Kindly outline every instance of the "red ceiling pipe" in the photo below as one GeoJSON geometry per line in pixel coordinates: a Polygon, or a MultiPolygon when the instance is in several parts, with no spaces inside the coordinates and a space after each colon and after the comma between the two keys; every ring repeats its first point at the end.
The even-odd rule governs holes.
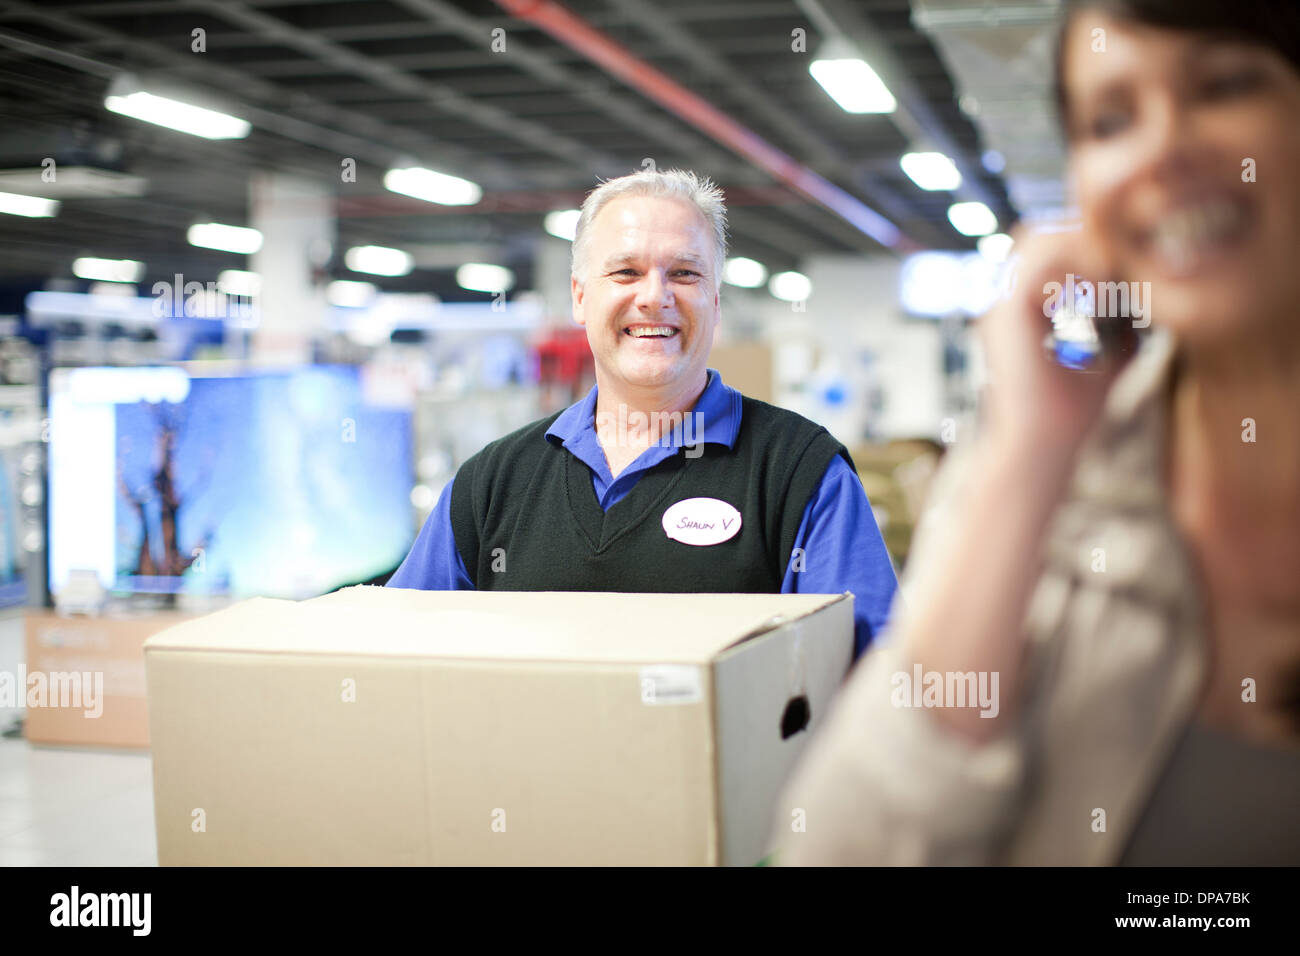
{"type": "Polygon", "coordinates": [[[913,246],[896,225],[842,189],[799,162],[644,61],[552,0],[495,0],[508,12],[539,27],[558,41],[583,55],[721,144],[745,158],[797,192],[833,212],[871,238],[890,248],[906,249],[913,246]]]}

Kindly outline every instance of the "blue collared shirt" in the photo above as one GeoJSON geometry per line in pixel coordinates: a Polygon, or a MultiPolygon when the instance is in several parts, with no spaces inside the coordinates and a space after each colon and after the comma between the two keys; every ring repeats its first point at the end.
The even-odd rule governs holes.
{"type": "MultiPolygon", "coordinates": [[[[805,508],[780,593],[853,593],[855,597],[855,659],[884,629],[897,587],[896,575],[860,480],[841,455],[834,457],[805,508]]],[[[597,389],[559,415],[546,434],[547,440],[557,441],[590,469],[595,497],[606,511],[627,495],[648,470],[676,454],[678,447],[707,441],[733,447],[739,432],[742,414],[742,394],[724,384],[718,372],[710,368],[706,387],[693,409],[701,426],[697,434],[690,427],[677,430],[661,444],[652,445],[615,478],[611,473],[595,429],[597,389]]],[[[468,590],[474,588],[456,545],[449,513],[453,482],[447,483],[406,559],[387,583],[390,587],[438,590],[468,590]]]]}

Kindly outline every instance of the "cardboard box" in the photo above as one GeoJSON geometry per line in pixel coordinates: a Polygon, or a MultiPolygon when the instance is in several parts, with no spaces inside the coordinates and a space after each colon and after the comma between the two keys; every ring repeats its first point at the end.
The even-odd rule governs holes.
{"type": "Polygon", "coordinates": [[[301,603],[258,598],[157,635],[145,644],[160,864],[449,864],[755,864],[764,858],[779,790],[850,666],[853,640],[852,596],[466,592],[354,588],[301,603]]]}
{"type": "Polygon", "coordinates": [[[736,389],[746,396],[770,403],[774,402],[774,367],[772,350],[768,345],[758,342],[734,342],[716,344],[710,352],[708,365],[718,370],[725,384],[736,389]]]}
{"type": "Polygon", "coordinates": [[[143,646],[148,637],[195,616],[178,612],[161,612],[144,615],[92,617],[61,616],[51,611],[31,611],[25,616],[25,657],[21,696],[25,700],[24,735],[34,743],[148,748],[149,743],[143,646]]]}

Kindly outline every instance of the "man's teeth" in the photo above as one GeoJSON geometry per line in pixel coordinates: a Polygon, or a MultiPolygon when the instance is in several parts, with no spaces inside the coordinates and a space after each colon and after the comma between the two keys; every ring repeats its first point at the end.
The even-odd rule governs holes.
{"type": "Polygon", "coordinates": [[[634,337],[653,337],[660,336],[667,337],[675,334],[677,330],[672,327],[665,326],[661,327],[638,327],[630,328],[626,330],[628,334],[634,337]]]}
{"type": "Polygon", "coordinates": [[[1188,264],[1206,247],[1235,238],[1246,221],[1246,213],[1240,203],[1224,200],[1218,200],[1180,209],[1165,217],[1154,229],[1153,242],[1158,252],[1176,264],[1188,264]]]}

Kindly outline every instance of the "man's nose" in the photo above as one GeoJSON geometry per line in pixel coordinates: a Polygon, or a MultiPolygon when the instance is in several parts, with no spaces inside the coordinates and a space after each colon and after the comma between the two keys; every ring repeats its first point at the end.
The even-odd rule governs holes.
{"type": "Polygon", "coordinates": [[[655,310],[671,307],[673,303],[673,296],[671,288],[662,270],[650,269],[644,275],[638,284],[636,302],[638,308],[644,310],[655,310]]]}

